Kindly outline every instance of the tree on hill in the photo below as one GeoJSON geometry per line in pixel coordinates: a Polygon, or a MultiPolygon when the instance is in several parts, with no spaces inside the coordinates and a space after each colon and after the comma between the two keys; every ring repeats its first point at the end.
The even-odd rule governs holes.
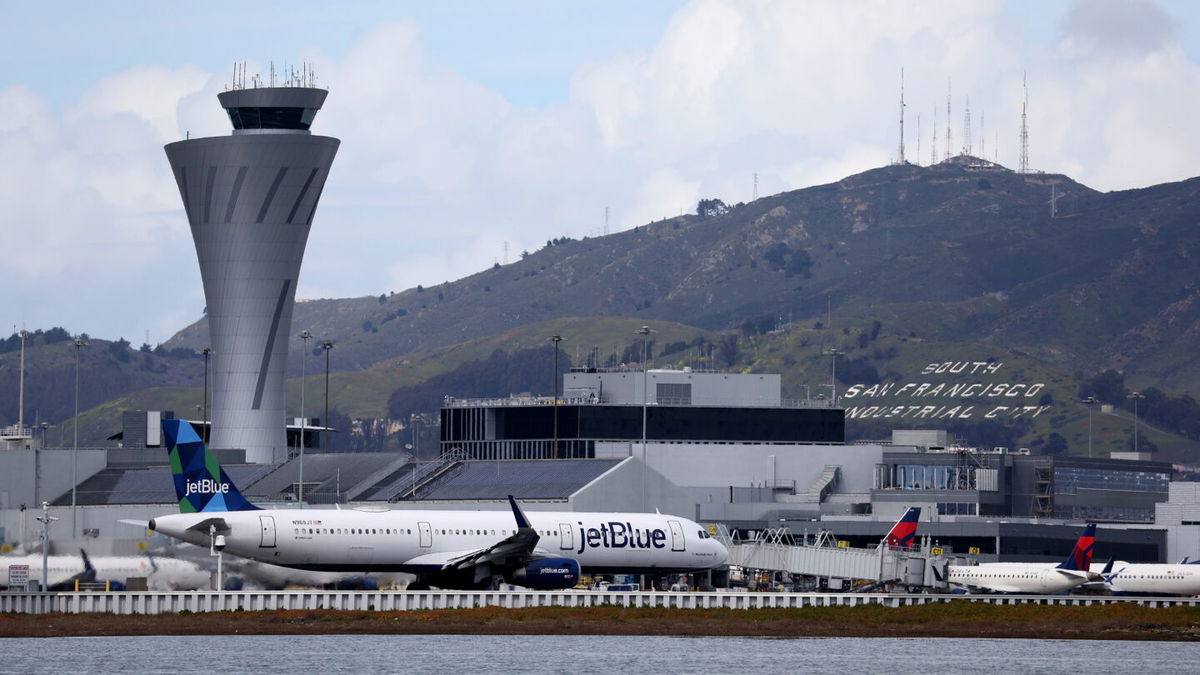
{"type": "Polygon", "coordinates": [[[698,204],[697,209],[697,214],[702,217],[710,217],[722,215],[729,211],[728,206],[720,199],[712,198],[714,199],[701,199],[698,204]]]}

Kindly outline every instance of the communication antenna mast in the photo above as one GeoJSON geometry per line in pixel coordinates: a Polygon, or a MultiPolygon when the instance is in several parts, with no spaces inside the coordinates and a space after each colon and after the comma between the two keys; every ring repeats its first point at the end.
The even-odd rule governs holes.
{"type": "Polygon", "coordinates": [[[507,266],[509,259],[509,243],[506,239],[503,243],[503,264],[507,266]]]}
{"type": "Polygon", "coordinates": [[[904,95],[904,69],[902,65],[900,72],[900,91],[899,114],[899,143],[897,159],[897,164],[901,165],[905,164],[905,152],[904,119],[905,106],[904,95]]]}
{"type": "Polygon", "coordinates": [[[758,174],[756,171],[753,175],[753,200],[757,200],[759,195],[758,190],[758,174]]]}
{"type": "Polygon", "coordinates": [[[1020,134],[1019,143],[1020,141],[1019,173],[1028,173],[1029,169],[1027,116],[1028,99],[1027,74],[1023,71],[1023,81],[1024,99],[1022,104],[1020,134]]]}
{"type": "Polygon", "coordinates": [[[980,118],[981,132],[980,130],[981,146],[980,157],[986,160],[987,155],[986,150],[985,116],[985,114],[981,112],[980,118]]]}
{"type": "Polygon", "coordinates": [[[964,121],[964,136],[963,155],[971,155],[972,151],[971,124],[971,119],[969,103],[969,96],[967,96],[965,104],[964,121]]]}
{"type": "Polygon", "coordinates": [[[605,213],[604,228],[603,233],[606,237],[610,232],[609,225],[609,216],[610,210],[607,205],[605,208],[605,213]]]}
{"type": "Polygon", "coordinates": [[[931,157],[930,166],[937,164],[937,106],[936,103],[933,107],[933,122],[931,128],[931,157]]]}
{"type": "Polygon", "coordinates": [[[917,163],[919,164],[920,159],[921,155],[921,115],[922,114],[918,113],[917,124],[917,148],[916,153],[917,163]]]}
{"type": "Polygon", "coordinates": [[[948,77],[946,116],[946,138],[945,159],[948,160],[952,157],[952,140],[951,117],[952,112],[951,105],[951,81],[948,77]]]}

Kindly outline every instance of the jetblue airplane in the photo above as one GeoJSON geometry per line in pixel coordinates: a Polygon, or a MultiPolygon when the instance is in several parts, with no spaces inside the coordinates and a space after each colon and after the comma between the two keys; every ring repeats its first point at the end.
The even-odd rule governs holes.
{"type": "Polygon", "coordinates": [[[582,573],[660,574],[698,572],[725,564],[729,551],[694,521],[670,515],[629,513],[524,512],[510,495],[510,511],[391,510],[380,507],[345,509],[261,509],[245,499],[189,424],[180,420],[162,420],[181,513],[154,518],[148,525],[151,530],[200,546],[215,546],[243,558],[297,569],[334,572],[405,572],[417,575],[416,588],[483,589],[499,581],[548,591],[575,587],[582,573]]]}
{"type": "Polygon", "coordinates": [[[970,566],[948,566],[944,579],[936,564],[933,568],[935,577],[955,586],[1004,593],[1027,593],[1048,594],[1057,593],[1078,587],[1090,581],[1100,580],[1100,576],[1090,571],[1096,525],[1088,524],[1066,560],[1056,566],[1039,563],[986,563],[970,566]]]}

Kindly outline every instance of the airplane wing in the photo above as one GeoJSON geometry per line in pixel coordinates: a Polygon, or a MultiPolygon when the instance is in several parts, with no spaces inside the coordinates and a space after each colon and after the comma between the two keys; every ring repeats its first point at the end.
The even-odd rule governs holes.
{"type": "Polygon", "coordinates": [[[544,555],[544,550],[540,556],[536,547],[540,538],[516,503],[512,495],[508,497],[518,528],[515,533],[488,547],[469,551],[428,554],[411,559],[405,564],[414,565],[427,565],[440,564],[443,572],[471,573],[475,583],[482,582],[493,574],[493,570],[513,568],[544,555]]]}

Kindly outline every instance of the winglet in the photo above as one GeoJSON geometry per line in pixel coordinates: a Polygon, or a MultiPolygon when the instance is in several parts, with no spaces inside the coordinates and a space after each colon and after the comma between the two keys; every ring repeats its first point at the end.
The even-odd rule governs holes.
{"type": "Polygon", "coordinates": [[[935,563],[931,567],[934,576],[936,581],[942,584],[945,580],[939,570],[939,565],[935,563]]]}
{"type": "Polygon", "coordinates": [[[532,528],[528,520],[517,504],[514,497],[512,495],[508,495],[508,499],[514,515],[518,528],[532,528]]]}
{"type": "Polygon", "coordinates": [[[1114,559],[1111,555],[1101,573],[1103,575],[1107,577],[1112,571],[1114,564],[1114,559]]]}
{"type": "Polygon", "coordinates": [[[90,560],[88,555],[84,549],[80,550],[85,573],[88,572],[94,573],[95,571],[93,566],[90,560]]]}

